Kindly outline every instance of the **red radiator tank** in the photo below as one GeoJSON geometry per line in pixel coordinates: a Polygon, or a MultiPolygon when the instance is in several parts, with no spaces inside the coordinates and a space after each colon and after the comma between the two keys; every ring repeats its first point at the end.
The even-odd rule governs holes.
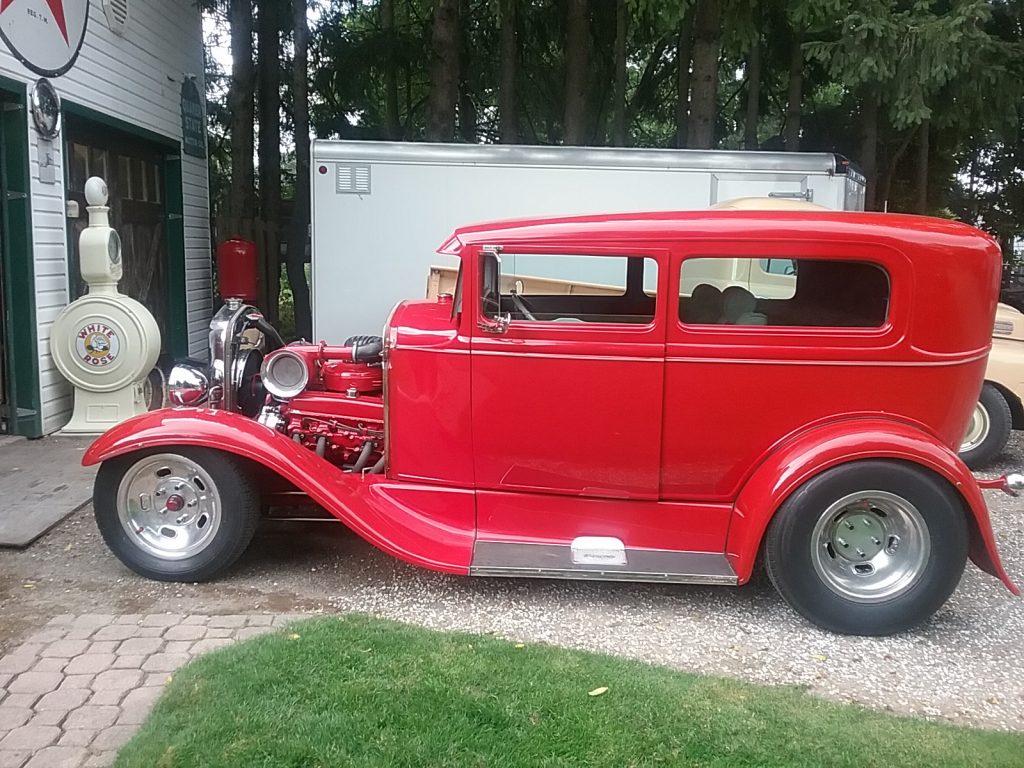
{"type": "Polygon", "coordinates": [[[221,243],[217,250],[218,279],[220,294],[223,299],[236,298],[248,303],[255,303],[258,299],[258,267],[256,243],[240,238],[232,238],[221,243]]]}

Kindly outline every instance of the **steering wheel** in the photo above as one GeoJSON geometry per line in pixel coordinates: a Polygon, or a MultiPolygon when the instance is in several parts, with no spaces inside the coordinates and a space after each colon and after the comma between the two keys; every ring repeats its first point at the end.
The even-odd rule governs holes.
{"type": "Polygon", "coordinates": [[[523,297],[517,292],[513,290],[511,293],[511,299],[516,308],[527,320],[536,321],[536,318],[533,313],[531,308],[523,297]]]}

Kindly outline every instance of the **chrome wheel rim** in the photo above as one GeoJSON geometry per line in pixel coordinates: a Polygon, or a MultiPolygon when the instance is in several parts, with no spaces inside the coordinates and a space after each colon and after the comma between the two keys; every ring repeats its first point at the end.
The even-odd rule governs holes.
{"type": "Polygon", "coordinates": [[[982,404],[978,402],[973,410],[971,419],[961,445],[960,452],[968,451],[977,447],[982,444],[987,437],[991,428],[991,424],[989,414],[982,404]]]}
{"type": "Polygon", "coordinates": [[[182,560],[193,556],[204,550],[214,539],[220,526],[222,506],[218,490],[211,476],[197,463],[183,456],[174,454],[160,454],[144,458],[130,467],[122,479],[117,492],[117,509],[120,522],[131,541],[144,551],[163,560],[182,560]]]}
{"type": "Polygon", "coordinates": [[[930,542],[927,525],[918,509],[905,498],[885,491],[872,490],[850,494],[830,505],[820,517],[812,533],[811,544],[812,561],[817,574],[831,591],[851,601],[862,603],[875,603],[895,598],[911,589],[923,575],[930,553],[930,542]]]}

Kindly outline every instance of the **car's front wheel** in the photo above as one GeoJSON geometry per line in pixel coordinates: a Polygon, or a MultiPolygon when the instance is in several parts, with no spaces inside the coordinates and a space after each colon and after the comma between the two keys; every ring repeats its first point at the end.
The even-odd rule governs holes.
{"type": "Polygon", "coordinates": [[[961,502],[943,481],[921,468],[899,462],[861,461],[834,468],[806,482],[784,503],[771,522],[765,538],[765,563],[768,575],[782,597],[804,617],[827,630],[856,635],[886,635],[909,629],[930,617],[954,592],[965,566],[968,549],[968,529],[961,502]]]}
{"type": "Polygon", "coordinates": [[[233,564],[244,551],[252,539],[260,510],[258,494],[243,464],[233,456],[216,450],[190,447],[176,447],[167,449],[137,452],[106,461],[100,466],[94,486],[94,512],[99,529],[108,546],[123,563],[139,574],[156,580],[192,582],[209,580],[233,564]]]}
{"type": "Polygon", "coordinates": [[[959,454],[963,461],[972,469],[978,469],[991,461],[1002,451],[1008,439],[1012,426],[1012,418],[1011,411],[1006,399],[996,386],[990,383],[985,383],[960,447],[959,454]]]}

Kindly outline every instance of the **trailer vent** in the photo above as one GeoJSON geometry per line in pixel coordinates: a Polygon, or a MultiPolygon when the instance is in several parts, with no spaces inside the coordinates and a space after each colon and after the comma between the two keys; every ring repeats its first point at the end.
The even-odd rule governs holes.
{"type": "Polygon", "coordinates": [[[129,15],[129,0],[103,0],[103,6],[108,25],[112,31],[120,35],[124,35],[129,15]]]}
{"type": "Polygon", "coordinates": [[[339,164],[337,166],[337,174],[336,193],[341,194],[355,194],[368,195],[371,191],[371,181],[370,166],[366,164],[339,164]]]}

